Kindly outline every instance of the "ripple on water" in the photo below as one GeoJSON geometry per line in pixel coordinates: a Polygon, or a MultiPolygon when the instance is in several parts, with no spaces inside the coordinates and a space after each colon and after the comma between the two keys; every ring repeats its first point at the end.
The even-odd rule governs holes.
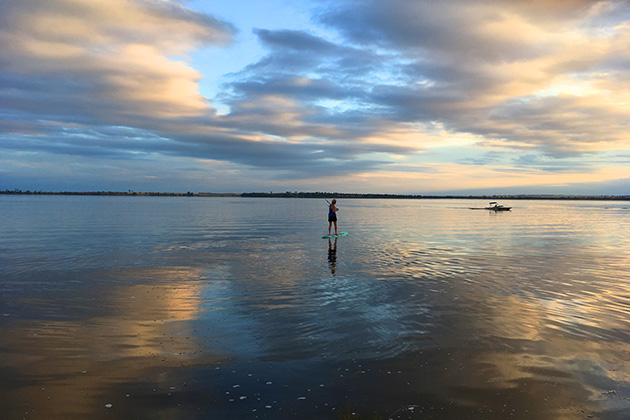
{"type": "MultiPolygon", "coordinates": [[[[42,412],[49,409],[62,419],[67,410],[32,398],[31,389],[55,389],[73,395],[139,395],[126,407],[146,416],[174,400],[195,417],[201,408],[209,416],[260,416],[266,410],[322,418],[321,411],[301,404],[333,401],[367,406],[375,412],[388,414],[411,402],[419,402],[415,415],[451,412],[443,418],[507,418],[517,411],[524,418],[551,418],[559,413],[587,411],[597,417],[601,393],[613,388],[621,395],[627,388],[630,301],[628,212],[606,211],[573,203],[519,202],[509,214],[490,214],[447,201],[347,200],[340,216],[349,236],[329,243],[320,239],[327,227],[316,201],[300,200],[111,200],[54,200],[39,210],[31,201],[10,215],[16,223],[4,226],[0,238],[0,318],[2,362],[18,375],[8,375],[3,386],[17,397],[6,400],[14,417],[24,417],[24,400],[42,412]],[[179,384],[165,383],[180,377],[179,384]]],[[[84,418],[99,418],[89,407],[98,405],[88,398],[78,410],[84,418]]],[[[124,405],[117,399],[110,410],[124,405]]]]}

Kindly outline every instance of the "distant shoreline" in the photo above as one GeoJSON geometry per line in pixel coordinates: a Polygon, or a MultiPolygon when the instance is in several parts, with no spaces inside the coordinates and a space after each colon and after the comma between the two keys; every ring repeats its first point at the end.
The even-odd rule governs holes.
{"type": "Polygon", "coordinates": [[[303,198],[324,199],[328,198],[349,199],[446,199],[511,200],[569,200],[630,201],[630,195],[556,195],[534,194],[521,194],[511,195],[507,194],[485,195],[429,195],[350,193],[326,192],[302,192],[264,193],[260,192],[240,193],[220,193],[200,192],[196,193],[190,192],[185,193],[163,192],[140,192],[130,191],[126,192],[108,191],[97,191],[75,192],[61,191],[57,192],[21,190],[0,190],[0,195],[56,195],[79,196],[125,196],[180,197],[232,197],[255,198],[303,198]]]}

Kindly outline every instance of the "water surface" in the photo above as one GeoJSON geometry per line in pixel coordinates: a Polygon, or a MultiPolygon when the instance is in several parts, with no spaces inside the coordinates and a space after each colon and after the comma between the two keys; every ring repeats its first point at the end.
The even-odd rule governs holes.
{"type": "Polygon", "coordinates": [[[463,200],[339,200],[339,227],[351,235],[335,240],[320,239],[327,231],[325,200],[229,198],[0,196],[0,372],[0,417],[8,419],[162,418],[175,419],[336,419],[343,412],[397,419],[624,419],[630,414],[630,202],[512,200],[510,213],[470,210],[487,203],[463,200]]]}

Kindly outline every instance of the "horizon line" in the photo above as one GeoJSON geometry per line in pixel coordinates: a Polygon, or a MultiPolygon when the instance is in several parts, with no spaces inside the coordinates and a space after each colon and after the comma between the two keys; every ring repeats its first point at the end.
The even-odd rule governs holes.
{"type": "Polygon", "coordinates": [[[569,194],[451,194],[447,193],[439,194],[410,194],[388,193],[358,193],[336,192],[306,192],[300,191],[272,192],[244,192],[238,193],[194,192],[178,192],[124,191],[60,191],[24,190],[16,189],[10,190],[0,190],[0,195],[80,195],[97,196],[101,195],[112,196],[160,196],[183,197],[233,197],[256,198],[325,198],[334,197],[350,199],[355,198],[372,198],[421,199],[511,199],[515,200],[522,199],[536,199],[543,200],[547,199],[584,200],[630,200],[630,195],[624,194],[617,195],[569,194]]]}

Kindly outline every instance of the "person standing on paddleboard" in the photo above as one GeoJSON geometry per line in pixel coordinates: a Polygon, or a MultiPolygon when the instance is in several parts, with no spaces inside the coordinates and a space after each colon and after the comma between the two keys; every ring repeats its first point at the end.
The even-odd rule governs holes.
{"type": "Polygon", "coordinates": [[[331,234],[331,228],[333,223],[334,223],[335,233],[336,236],[338,234],[337,229],[337,218],[336,213],[339,209],[336,206],[336,199],[333,199],[331,204],[329,206],[328,220],[329,222],[329,237],[331,234]]]}

